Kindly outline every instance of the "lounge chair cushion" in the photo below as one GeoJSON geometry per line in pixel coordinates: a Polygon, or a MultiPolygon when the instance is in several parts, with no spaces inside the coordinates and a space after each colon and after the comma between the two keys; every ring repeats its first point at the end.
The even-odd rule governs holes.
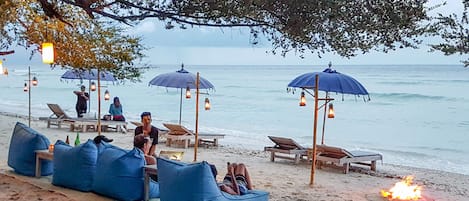
{"type": "MultiPolygon", "coordinates": [[[[48,149],[50,142],[48,138],[29,127],[22,123],[17,122],[13,131],[12,137],[11,138],[8,156],[8,165],[13,168],[16,173],[28,176],[35,176],[35,169],[36,165],[35,152],[37,150],[43,150],[48,149]]],[[[52,161],[46,160],[41,160],[41,175],[44,176],[51,175],[53,172],[52,161]]]]}
{"type": "Polygon", "coordinates": [[[92,140],[88,140],[87,142],[75,147],[69,145],[60,140],[55,143],[54,150],[54,173],[52,179],[52,184],[78,190],[87,192],[92,190],[93,178],[96,170],[96,166],[98,151],[96,146],[92,140]]]}
{"type": "Polygon", "coordinates": [[[164,201],[176,200],[181,201],[203,201],[207,200],[216,201],[241,200],[256,201],[268,201],[268,192],[257,190],[250,190],[246,195],[231,195],[220,190],[213,175],[209,164],[205,161],[198,163],[190,164],[161,158],[157,159],[158,178],[160,185],[161,200],[164,201]]]}
{"type": "MultiPolygon", "coordinates": [[[[107,146],[98,156],[98,158],[95,175],[93,183],[93,191],[100,194],[119,200],[143,200],[144,194],[144,184],[143,167],[145,163],[143,152],[138,149],[126,150],[113,146],[107,146]]],[[[157,182],[150,181],[150,198],[155,198],[159,197],[159,186],[157,182]]]]}

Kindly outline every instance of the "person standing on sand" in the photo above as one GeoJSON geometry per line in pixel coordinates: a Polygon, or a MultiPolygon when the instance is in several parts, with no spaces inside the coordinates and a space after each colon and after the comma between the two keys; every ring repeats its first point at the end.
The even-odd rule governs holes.
{"type": "Polygon", "coordinates": [[[89,99],[89,95],[86,91],[85,93],[86,88],[83,84],[81,87],[81,91],[74,91],[74,93],[77,97],[76,107],[77,117],[79,118],[83,117],[83,114],[87,112],[87,102],[89,99]]]}
{"type": "Polygon", "coordinates": [[[155,156],[156,146],[157,143],[158,145],[158,130],[155,126],[151,125],[152,120],[151,117],[151,113],[149,112],[144,112],[141,114],[141,118],[142,126],[135,127],[135,135],[142,134],[146,137],[149,137],[152,141],[150,149],[145,154],[153,156],[155,156]]]}

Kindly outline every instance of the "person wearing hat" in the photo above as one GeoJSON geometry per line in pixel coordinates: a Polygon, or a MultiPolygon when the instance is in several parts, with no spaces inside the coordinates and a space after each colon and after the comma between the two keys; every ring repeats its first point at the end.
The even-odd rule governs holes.
{"type": "Polygon", "coordinates": [[[78,118],[84,117],[83,116],[83,114],[87,112],[87,102],[89,99],[89,95],[86,91],[85,93],[86,88],[83,84],[81,87],[81,91],[74,91],[74,93],[77,97],[76,110],[78,118]]]}
{"type": "Polygon", "coordinates": [[[149,137],[151,141],[151,145],[149,149],[150,150],[146,150],[145,154],[153,156],[157,154],[155,154],[156,148],[156,144],[158,144],[158,130],[155,126],[151,125],[152,120],[150,112],[143,112],[141,115],[141,119],[142,125],[135,128],[135,135],[143,134],[145,137],[149,137]]]}

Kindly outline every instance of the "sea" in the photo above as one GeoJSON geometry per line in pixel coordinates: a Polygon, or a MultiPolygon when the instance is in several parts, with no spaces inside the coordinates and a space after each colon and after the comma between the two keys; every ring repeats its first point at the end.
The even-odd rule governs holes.
{"type": "MultiPolygon", "coordinates": [[[[357,149],[382,153],[385,163],[440,170],[469,175],[469,69],[459,65],[337,65],[331,67],[358,80],[369,91],[369,97],[328,93],[334,100],[335,118],[323,120],[323,109],[319,110],[317,143],[321,143],[324,129],[324,141],[326,145],[343,147],[350,150],[357,149]]],[[[267,136],[281,136],[291,138],[304,146],[311,146],[313,142],[314,100],[310,95],[306,95],[307,103],[305,107],[299,107],[300,90],[287,91],[287,86],[290,81],[304,73],[321,71],[328,67],[317,65],[238,65],[186,65],[185,69],[206,79],[216,87],[212,90],[201,90],[198,118],[200,132],[226,134],[226,138],[221,141],[222,145],[262,151],[263,147],[273,145],[267,136]],[[204,110],[203,101],[208,97],[212,106],[210,110],[204,110]]],[[[31,66],[31,75],[37,77],[39,85],[31,87],[31,93],[23,92],[24,83],[28,81],[28,66],[9,66],[9,76],[0,75],[0,112],[17,114],[27,116],[30,110],[33,119],[52,115],[46,103],[55,103],[60,105],[69,116],[76,116],[75,107],[76,97],[73,93],[82,84],[88,87],[90,81],[66,80],[59,78],[67,70],[40,66],[31,66]],[[29,111],[29,96],[31,102],[29,111]]],[[[173,72],[180,69],[180,65],[156,65],[151,68],[145,69],[140,82],[102,82],[101,91],[109,90],[111,98],[118,96],[123,106],[125,118],[129,121],[139,121],[140,114],[145,111],[151,112],[154,126],[163,128],[162,123],[179,123],[180,89],[151,86],[147,83],[158,74],[173,72]]],[[[196,103],[194,90],[191,99],[182,98],[182,124],[190,129],[195,129],[196,103]]],[[[98,100],[97,92],[91,92],[89,116],[97,116],[98,100]]],[[[101,116],[107,113],[111,101],[101,100],[101,116]]],[[[320,91],[320,97],[324,97],[326,93],[320,91]]]]}

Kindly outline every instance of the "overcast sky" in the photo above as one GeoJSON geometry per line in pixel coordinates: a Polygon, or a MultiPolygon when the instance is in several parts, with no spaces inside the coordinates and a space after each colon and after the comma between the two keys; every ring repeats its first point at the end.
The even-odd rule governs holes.
{"type": "MultiPolygon", "coordinates": [[[[181,30],[177,28],[170,30],[164,29],[164,25],[155,19],[147,19],[136,26],[129,29],[129,33],[143,37],[144,43],[148,48],[146,62],[152,64],[177,64],[184,63],[190,65],[312,65],[325,65],[330,61],[338,65],[385,64],[460,64],[460,61],[465,59],[466,55],[464,57],[460,55],[446,56],[439,52],[431,53],[428,52],[429,48],[423,44],[420,49],[400,49],[396,51],[388,53],[372,52],[354,57],[350,59],[340,57],[331,53],[319,58],[314,54],[305,54],[306,59],[301,59],[292,51],[285,57],[266,52],[271,51],[270,43],[261,40],[259,45],[252,46],[250,42],[249,30],[236,28],[226,29],[201,27],[190,28],[186,30],[181,30]]],[[[449,0],[448,5],[435,11],[446,14],[452,12],[462,13],[462,5],[461,0],[449,0]]],[[[34,63],[41,60],[35,57],[33,61],[28,61],[29,57],[27,53],[20,48],[16,48],[17,53],[10,58],[6,58],[11,62],[13,59],[15,63],[34,63]]],[[[443,0],[430,0],[431,6],[443,0]]],[[[424,44],[432,43],[431,39],[424,39],[424,44]]]]}

